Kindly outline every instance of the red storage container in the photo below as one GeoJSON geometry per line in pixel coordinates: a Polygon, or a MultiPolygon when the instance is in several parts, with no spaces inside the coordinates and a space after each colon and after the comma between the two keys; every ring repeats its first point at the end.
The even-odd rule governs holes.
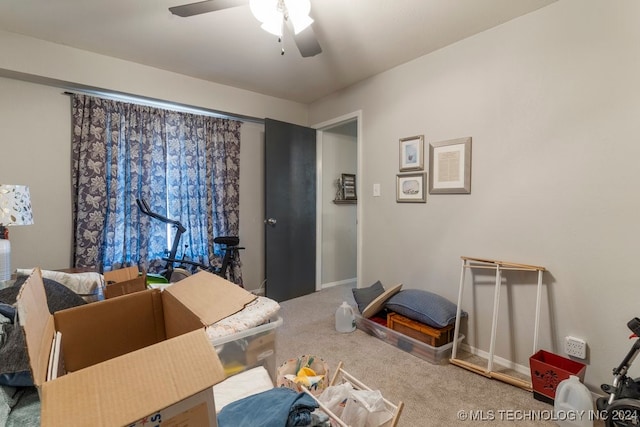
{"type": "Polygon", "coordinates": [[[586,365],[564,357],[542,350],[530,357],[530,365],[532,386],[535,399],[548,403],[554,404],[556,389],[560,382],[569,378],[570,375],[575,375],[583,382],[586,369],[586,365]]]}

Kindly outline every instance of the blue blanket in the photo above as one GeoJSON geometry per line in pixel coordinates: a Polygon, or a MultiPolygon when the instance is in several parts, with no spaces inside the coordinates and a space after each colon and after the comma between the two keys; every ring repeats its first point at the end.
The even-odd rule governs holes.
{"type": "Polygon", "coordinates": [[[247,397],[227,405],[219,413],[217,419],[219,427],[282,427],[309,426],[313,420],[311,414],[318,406],[317,402],[310,396],[305,393],[299,393],[288,388],[281,387],[273,389],[247,397]]]}

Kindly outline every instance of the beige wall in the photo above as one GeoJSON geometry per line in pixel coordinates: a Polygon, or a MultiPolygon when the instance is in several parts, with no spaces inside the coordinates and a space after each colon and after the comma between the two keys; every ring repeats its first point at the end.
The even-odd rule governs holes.
{"type": "MultiPolygon", "coordinates": [[[[386,285],[402,282],[406,288],[428,289],[456,301],[460,272],[460,255],[485,257],[546,266],[540,347],[562,353],[563,338],[570,334],[587,340],[589,348],[586,382],[594,389],[610,379],[610,372],[628,350],[626,322],[639,314],[637,301],[640,296],[636,266],[640,228],[639,168],[640,102],[640,26],[636,25],[640,10],[638,1],[562,0],[554,4],[379,75],[311,105],[309,122],[316,123],[356,110],[362,110],[363,168],[360,179],[365,190],[381,182],[381,198],[361,193],[359,203],[363,203],[363,285],[379,279],[386,285]],[[398,139],[423,133],[427,143],[468,136],[473,138],[471,195],[428,195],[427,204],[396,204],[394,183],[398,172],[398,139]]],[[[526,368],[532,347],[536,278],[511,273],[502,289],[497,354],[526,368]]],[[[474,276],[473,292],[469,275],[463,307],[471,313],[467,332],[470,344],[488,352],[493,294],[493,276],[474,276]]]]}
{"type": "Polygon", "coordinates": [[[71,157],[70,100],[59,89],[0,77],[0,117],[2,164],[0,168],[0,183],[29,185],[34,217],[34,225],[9,227],[10,239],[12,246],[12,267],[29,268],[37,265],[45,269],[68,268],[71,264],[71,190],[70,161],[71,157]]]}
{"type": "Polygon", "coordinates": [[[303,125],[307,124],[307,107],[301,104],[223,85],[209,82],[162,70],[65,46],[6,32],[0,30],[0,76],[20,78],[68,87],[86,87],[157,99],[236,114],[261,118],[268,117],[303,125]]]}

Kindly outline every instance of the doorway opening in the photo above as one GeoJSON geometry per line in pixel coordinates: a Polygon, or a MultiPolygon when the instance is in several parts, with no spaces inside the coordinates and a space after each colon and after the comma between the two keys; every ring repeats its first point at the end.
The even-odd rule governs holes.
{"type": "Polygon", "coordinates": [[[361,207],[362,189],[360,160],[361,156],[361,113],[359,111],[313,126],[317,131],[317,170],[316,265],[316,290],[333,286],[347,284],[359,286],[361,242],[361,207]],[[340,194],[343,174],[355,176],[355,201],[352,193],[349,202],[338,202],[344,194],[340,194]]]}

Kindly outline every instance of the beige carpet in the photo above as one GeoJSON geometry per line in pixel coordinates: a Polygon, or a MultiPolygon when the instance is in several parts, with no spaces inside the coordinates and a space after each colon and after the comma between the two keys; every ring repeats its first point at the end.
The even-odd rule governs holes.
{"type": "Polygon", "coordinates": [[[342,360],[346,370],[373,389],[380,390],[385,397],[395,403],[402,401],[405,405],[398,426],[415,427],[441,426],[506,425],[517,427],[558,425],[553,418],[553,406],[534,399],[532,393],[497,380],[487,378],[451,364],[433,364],[407,353],[360,330],[345,334],[335,331],[335,311],[343,300],[354,304],[350,286],[338,286],[281,303],[281,313],[284,323],[277,331],[276,352],[277,366],[300,355],[311,354],[323,358],[332,369],[342,360]],[[469,416],[475,416],[476,420],[469,420],[469,416]]]}

